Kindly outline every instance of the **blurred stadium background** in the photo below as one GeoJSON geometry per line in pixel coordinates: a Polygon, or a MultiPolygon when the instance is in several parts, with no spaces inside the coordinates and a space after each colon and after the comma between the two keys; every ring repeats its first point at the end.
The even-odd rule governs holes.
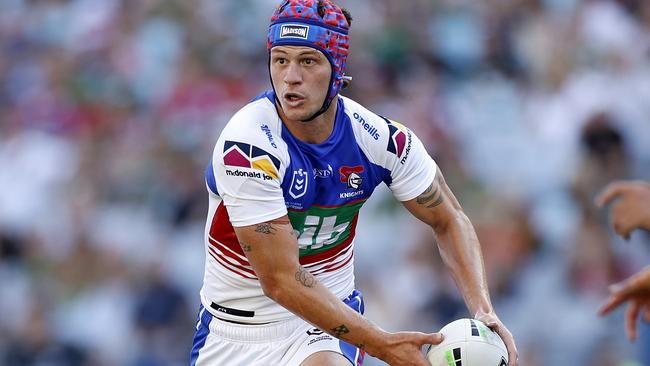
{"type": "MultiPolygon", "coordinates": [[[[180,365],[187,364],[204,264],[202,235],[207,206],[203,172],[219,132],[230,116],[253,96],[269,87],[265,35],[274,0],[0,0],[0,365],[180,365]]],[[[616,238],[606,225],[606,213],[595,208],[591,199],[609,181],[622,178],[650,179],[650,1],[638,0],[408,0],[339,0],[354,15],[348,73],[355,78],[345,94],[415,130],[445,172],[448,182],[474,223],[482,243],[494,305],[518,341],[523,366],[560,365],[650,365],[650,330],[644,325],[640,341],[631,345],[624,337],[622,311],[603,319],[595,315],[611,284],[650,262],[648,236],[637,232],[628,244],[616,238]]],[[[367,315],[386,329],[435,331],[452,319],[469,315],[432,245],[431,232],[411,218],[385,189],[380,189],[362,212],[357,245],[357,281],[367,300],[367,315]]],[[[368,358],[366,366],[384,364],[368,358]]]]}

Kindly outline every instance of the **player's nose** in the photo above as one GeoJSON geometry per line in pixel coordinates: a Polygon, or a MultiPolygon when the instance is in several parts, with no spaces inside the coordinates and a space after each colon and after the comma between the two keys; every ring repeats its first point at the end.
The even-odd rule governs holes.
{"type": "Polygon", "coordinates": [[[302,73],[299,65],[295,63],[291,63],[287,68],[283,79],[285,83],[290,84],[302,83],[302,73]]]}

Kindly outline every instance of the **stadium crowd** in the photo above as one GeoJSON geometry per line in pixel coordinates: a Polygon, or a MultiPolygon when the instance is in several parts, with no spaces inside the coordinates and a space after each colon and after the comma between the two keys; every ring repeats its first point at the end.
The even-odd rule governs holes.
{"type": "MultiPolygon", "coordinates": [[[[277,0],[1,0],[0,5],[0,341],[0,365],[180,365],[188,362],[204,264],[203,233],[208,202],[203,174],[217,136],[231,114],[269,86],[265,40],[268,19],[277,0]]],[[[650,263],[649,237],[639,232],[624,244],[606,225],[606,212],[595,207],[592,199],[611,180],[631,178],[650,180],[650,2],[641,0],[413,0],[339,0],[354,16],[348,72],[354,79],[344,94],[414,129],[437,162],[475,226],[482,244],[493,300],[498,313],[516,337],[522,365],[650,365],[650,328],[645,326],[636,344],[625,340],[621,311],[601,319],[596,311],[607,295],[607,287],[650,263]]],[[[366,295],[368,317],[387,329],[437,330],[452,319],[469,316],[432,243],[431,231],[411,218],[385,188],[361,210],[356,247],[357,285],[366,295]]],[[[382,364],[369,357],[366,366],[382,364]]]]}

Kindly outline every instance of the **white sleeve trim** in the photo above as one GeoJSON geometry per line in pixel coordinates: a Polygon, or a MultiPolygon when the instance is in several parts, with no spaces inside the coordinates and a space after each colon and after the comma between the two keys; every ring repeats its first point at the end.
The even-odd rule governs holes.
{"type": "Polygon", "coordinates": [[[287,215],[287,210],[283,200],[282,202],[282,206],[278,206],[278,202],[272,201],[251,201],[246,202],[238,201],[243,204],[230,205],[226,205],[230,220],[233,227],[240,227],[253,225],[280,218],[287,215]],[[254,207],[259,214],[255,215],[251,215],[250,207],[254,207]],[[243,219],[234,219],[244,217],[243,219]],[[244,213],[240,211],[246,211],[244,213]]]}
{"type": "Polygon", "coordinates": [[[427,164],[423,164],[420,170],[412,179],[418,180],[418,184],[414,185],[411,189],[402,193],[400,187],[410,183],[407,181],[401,184],[391,184],[390,188],[397,200],[403,202],[411,200],[415,198],[425,191],[433,181],[436,175],[438,169],[434,160],[429,157],[426,160],[427,164]]]}

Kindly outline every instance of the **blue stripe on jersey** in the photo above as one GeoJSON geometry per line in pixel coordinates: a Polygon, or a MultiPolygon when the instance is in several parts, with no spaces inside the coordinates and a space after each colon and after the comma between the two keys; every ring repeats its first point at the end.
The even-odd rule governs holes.
{"type": "Polygon", "coordinates": [[[251,100],[250,103],[254,102],[261,99],[266,98],[273,104],[275,104],[275,98],[274,94],[272,90],[268,90],[258,95],[251,100]]]}
{"type": "Polygon", "coordinates": [[[287,144],[290,157],[290,164],[287,168],[283,180],[282,187],[287,205],[291,209],[303,210],[308,209],[313,205],[336,207],[369,197],[377,185],[384,181],[388,186],[391,182],[389,170],[371,162],[361,149],[354,134],[352,123],[349,116],[345,113],[344,102],[339,97],[337,112],[332,133],[327,140],[319,144],[312,144],[306,143],[294,137],[287,128],[282,128],[282,138],[287,144]]]}
{"type": "MultiPolygon", "coordinates": [[[[342,354],[355,366],[362,366],[364,356],[358,348],[344,341],[340,340],[339,345],[342,354]]],[[[354,310],[363,315],[365,309],[363,295],[358,290],[354,290],[350,296],[344,300],[344,303],[349,306],[354,310]]]]}
{"type": "Polygon", "coordinates": [[[195,335],[193,341],[193,346],[191,351],[190,360],[190,365],[195,366],[198,358],[200,350],[204,347],[207,337],[209,333],[209,325],[212,319],[212,315],[201,304],[199,311],[195,335]]]}
{"type": "Polygon", "coordinates": [[[219,195],[218,193],[212,162],[210,162],[210,163],[206,169],[205,174],[205,180],[207,185],[211,192],[215,194],[215,195],[219,195]]]}

